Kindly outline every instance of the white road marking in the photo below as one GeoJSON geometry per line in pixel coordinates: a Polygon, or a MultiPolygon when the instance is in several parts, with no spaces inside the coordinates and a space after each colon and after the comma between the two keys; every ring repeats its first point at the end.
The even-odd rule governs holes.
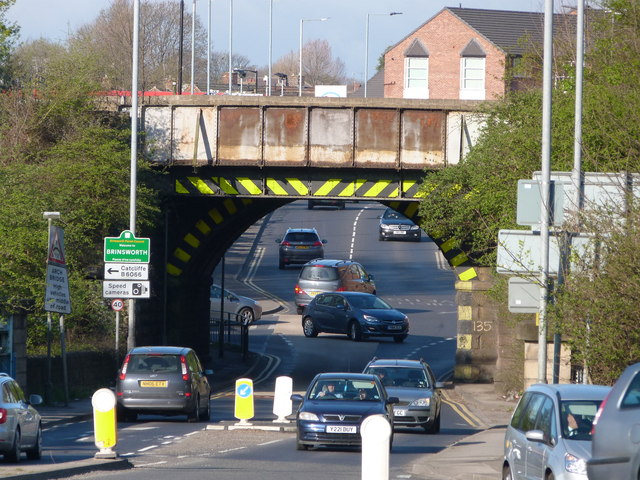
{"type": "Polygon", "coordinates": [[[247,447],[238,447],[236,448],[235,448],[224,450],[219,451],[218,453],[226,453],[239,450],[245,449],[247,447]]]}
{"type": "Polygon", "coordinates": [[[165,464],[169,462],[165,461],[159,461],[157,462],[150,463],[144,464],[140,464],[134,465],[134,468],[143,468],[148,466],[165,464]]]}
{"type": "Polygon", "coordinates": [[[284,440],[274,440],[266,442],[262,443],[259,443],[258,446],[262,446],[271,444],[276,443],[283,441],[284,440]]]}
{"type": "Polygon", "coordinates": [[[152,445],[138,450],[139,453],[147,451],[159,447],[156,445],[152,445]]]}

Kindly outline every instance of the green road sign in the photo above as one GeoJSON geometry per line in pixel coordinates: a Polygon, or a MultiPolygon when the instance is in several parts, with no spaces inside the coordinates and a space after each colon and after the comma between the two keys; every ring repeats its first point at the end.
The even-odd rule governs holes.
{"type": "Polygon", "coordinates": [[[136,238],[131,231],[126,230],[121,233],[120,237],[105,237],[104,242],[104,262],[137,263],[150,263],[150,238],[136,238]]]}

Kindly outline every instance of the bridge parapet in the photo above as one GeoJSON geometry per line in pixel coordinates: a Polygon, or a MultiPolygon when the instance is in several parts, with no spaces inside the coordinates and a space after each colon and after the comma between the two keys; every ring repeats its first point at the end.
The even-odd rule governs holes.
{"type": "Polygon", "coordinates": [[[145,153],[152,162],[166,165],[280,167],[359,168],[406,170],[438,169],[458,162],[477,137],[483,118],[478,112],[479,102],[467,101],[424,101],[397,99],[378,99],[212,96],[170,96],[157,98],[142,107],[142,118],[145,135],[145,153]]]}

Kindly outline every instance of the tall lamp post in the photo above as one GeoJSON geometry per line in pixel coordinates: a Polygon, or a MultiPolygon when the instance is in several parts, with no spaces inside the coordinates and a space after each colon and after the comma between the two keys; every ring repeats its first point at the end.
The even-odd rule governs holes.
{"type": "Polygon", "coordinates": [[[229,0],[229,47],[228,70],[228,94],[231,95],[232,93],[232,42],[233,34],[232,36],[233,16],[233,0],[229,0]]]}
{"type": "Polygon", "coordinates": [[[303,55],[302,51],[303,45],[303,25],[305,21],[325,21],[329,19],[329,17],[322,17],[324,18],[306,19],[300,19],[299,36],[299,73],[298,80],[299,92],[299,96],[302,96],[302,76],[303,60],[302,62],[303,55]]]}
{"type": "Polygon", "coordinates": [[[368,52],[369,30],[369,24],[370,16],[374,15],[377,16],[383,16],[390,15],[388,16],[401,15],[403,12],[391,12],[389,13],[367,13],[366,16],[365,42],[365,57],[364,80],[364,98],[368,97],[367,96],[368,70],[368,52]]]}
{"type": "Polygon", "coordinates": [[[272,92],[271,90],[272,88],[272,35],[273,13],[273,0],[269,0],[269,40],[268,63],[267,91],[267,96],[271,96],[272,92]]]}

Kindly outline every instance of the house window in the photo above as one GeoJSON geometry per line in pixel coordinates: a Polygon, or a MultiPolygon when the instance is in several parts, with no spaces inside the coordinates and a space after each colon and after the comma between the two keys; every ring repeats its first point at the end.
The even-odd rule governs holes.
{"type": "Polygon", "coordinates": [[[429,98],[428,83],[428,57],[405,57],[405,70],[404,93],[404,98],[414,98],[425,99],[429,98]]]}
{"type": "Polygon", "coordinates": [[[460,99],[471,100],[485,100],[485,58],[481,57],[462,57],[461,62],[461,82],[460,99]]]}

